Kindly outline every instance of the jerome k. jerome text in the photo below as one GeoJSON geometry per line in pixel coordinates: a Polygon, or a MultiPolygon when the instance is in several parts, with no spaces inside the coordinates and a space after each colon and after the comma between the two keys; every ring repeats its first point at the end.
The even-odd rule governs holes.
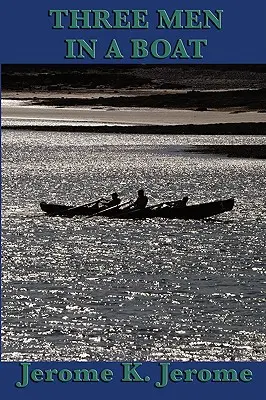
{"type": "Polygon", "coordinates": [[[111,383],[116,373],[119,380],[123,383],[133,382],[146,384],[151,383],[158,389],[166,387],[169,383],[188,382],[198,381],[203,383],[208,382],[240,382],[247,383],[252,381],[252,371],[245,369],[238,371],[234,369],[217,369],[213,370],[205,369],[188,369],[183,370],[175,367],[177,363],[172,363],[164,362],[151,364],[141,363],[121,363],[118,368],[114,366],[114,371],[107,368],[98,370],[94,368],[89,369],[85,368],[71,370],[66,368],[60,369],[55,368],[42,370],[43,369],[35,369],[31,368],[31,363],[24,362],[19,364],[21,368],[21,378],[14,384],[18,388],[25,388],[31,383],[36,383],[57,382],[62,383],[73,382],[78,383],[82,382],[111,383]],[[150,376],[145,371],[149,371],[150,376]]]}

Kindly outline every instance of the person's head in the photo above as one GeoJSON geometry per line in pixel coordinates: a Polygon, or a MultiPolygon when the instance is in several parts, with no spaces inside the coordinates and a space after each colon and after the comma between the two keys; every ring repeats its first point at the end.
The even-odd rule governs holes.
{"type": "Polygon", "coordinates": [[[188,199],[188,196],[184,196],[186,197],[183,197],[183,202],[186,203],[187,203],[188,199]]]}
{"type": "Polygon", "coordinates": [[[144,195],[144,191],[145,190],[142,189],[138,190],[138,195],[139,197],[143,197],[144,195]]]}
{"type": "Polygon", "coordinates": [[[117,199],[118,198],[118,194],[115,192],[113,193],[112,193],[111,197],[112,195],[112,199],[117,199]]]}

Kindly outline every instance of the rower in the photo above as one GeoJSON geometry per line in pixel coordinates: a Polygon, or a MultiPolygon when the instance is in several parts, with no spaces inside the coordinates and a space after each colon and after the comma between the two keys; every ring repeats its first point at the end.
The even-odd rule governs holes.
{"type": "Polygon", "coordinates": [[[146,195],[145,196],[144,191],[145,190],[141,189],[139,190],[138,191],[138,196],[136,200],[133,204],[133,207],[137,209],[144,209],[146,206],[148,202],[148,199],[146,195]]]}
{"type": "Polygon", "coordinates": [[[113,207],[114,206],[118,206],[120,204],[121,200],[118,196],[119,195],[115,192],[111,194],[112,200],[106,202],[102,202],[103,206],[107,208],[113,207]]]}
{"type": "Polygon", "coordinates": [[[165,203],[166,204],[171,207],[174,208],[180,208],[185,207],[188,201],[188,196],[184,196],[182,200],[173,201],[165,203]]]}

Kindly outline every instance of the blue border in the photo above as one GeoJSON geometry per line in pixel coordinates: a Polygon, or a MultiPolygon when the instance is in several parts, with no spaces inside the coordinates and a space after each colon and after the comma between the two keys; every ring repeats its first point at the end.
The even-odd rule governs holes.
{"type": "MultiPolygon", "coordinates": [[[[169,0],[131,0],[126,2],[121,0],[115,0],[111,2],[107,0],[81,0],[77,2],[72,0],[64,0],[37,2],[30,0],[7,0],[0,8],[0,63],[5,64],[20,63],[37,64],[54,63],[115,64],[156,64],[169,63],[173,64],[188,63],[229,64],[266,63],[266,43],[265,34],[266,4],[264,0],[243,1],[207,0],[180,0],[176,2],[169,0]],[[73,9],[108,10],[112,16],[112,9],[148,9],[146,20],[149,24],[149,29],[68,29],[70,21],[69,17],[63,17],[62,22],[64,29],[52,29],[54,18],[48,15],[48,10],[56,9],[69,10],[73,9]],[[208,39],[208,45],[202,48],[203,59],[173,59],[169,57],[162,59],[155,58],[150,51],[148,57],[137,59],[131,59],[132,52],[130,40],[134,38],[147,40],[149,49],[152,42],[157,39],[164,39],[169,41],[173,51],[177,39],[182,39],[190,56],[193,55],[192,47],[187,46],[187,39],[208,39]],[[210,29],[158,29],[158,17],[156,10],[165,8],[170,16],[176,8],[183,10],[195,9],[206,10],[223,10],[222,19],[222,29],[217,29],[212,23],[210,29]],[[82,39],[87,41],[97,38],[95,59],[88,58],[70,60],[64,58],[66,54],[66,48],[65,39],[82,39]],[[106,52],[112,38],[116,38],[124,59],[105,59],[106,52]]],[[[182,23],[186,25],[185,16],[183,16],[182,23]]],[[[199,20],[204,21],[202,15],[199,20]]]]}
{"type": "Polygon", "coordinates": [[[21,379],[21,366],[17,363],[0,363],[1,394],[9,395],[3,398],[13,398],[22,400],[27,399],[44,399],[49,398],[53,399],[92,398],[96,397],[100,399],[113,398],[120,400],[125,399],[131,400],[138,398],[142,399],[148,396],[152,396],[152,399],[170,399],[174,398],[187,399],[211,399],[222,400],[226,399],[249,400],[252,398],[259,399],[263,399],[266,393],[265,374],[265,363],[208,363],[204,362],[200,363],[187,363],[175,362],[171,363],[171,369],[177,368],[182,370],[194,368],[198,370],[203,369],[211,370],[224,368],[229,369],[233,368],[238,372],[245,369],[251,369],[253,376],[252,381],[248,383],[238,382],[218,382],[209,382],[203,383],[196,380],[195,378],[193,382],[169,382],[168,385],[160,389],[155,387],[153,383],[158,380],[160,368],[159,363],[144,363],[139,367],[138,372],[142,375],[151,377],[151,382],[120,382],[123,375],[123,369],[120,363],[65,363],[54,363],[49,362],[45,363],[33,363],[29,368],[48,369],[67,369],[71,370],[85,368],[94,368],[98,371],[108,368],[112,370],[114,376],[112,381],[108,383],[101,382],[72,382],[62,383],[58,381],[51,383],[30,383],[24,388],[16,388],[15,383],[21,379]]]}

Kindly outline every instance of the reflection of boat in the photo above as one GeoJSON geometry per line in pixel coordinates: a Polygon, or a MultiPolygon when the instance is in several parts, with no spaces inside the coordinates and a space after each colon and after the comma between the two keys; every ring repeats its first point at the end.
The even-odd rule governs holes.
{"type": "Polygon", "coordinates": [[[214,216],[233,209],[234,203],[234,198],[224,200],[216,201],[194,205],[177,207],[173,207],[163,203],[146,208],[142,210],[137,209],[137,210],[115,207],[105,210],[103,208],[99,208],[95,205],[89,207],[85,205],[77,207],[62,205],[60,205],[42,202],[40,204],[41,209],[49,215],[71,216],[78,215],[85,215],[90,216],[97,215],[106,216],[114,218],[132,219],[151,218],[185,219],[183,220],[192,219],[196,219],[198,220],[214,216]]]}

